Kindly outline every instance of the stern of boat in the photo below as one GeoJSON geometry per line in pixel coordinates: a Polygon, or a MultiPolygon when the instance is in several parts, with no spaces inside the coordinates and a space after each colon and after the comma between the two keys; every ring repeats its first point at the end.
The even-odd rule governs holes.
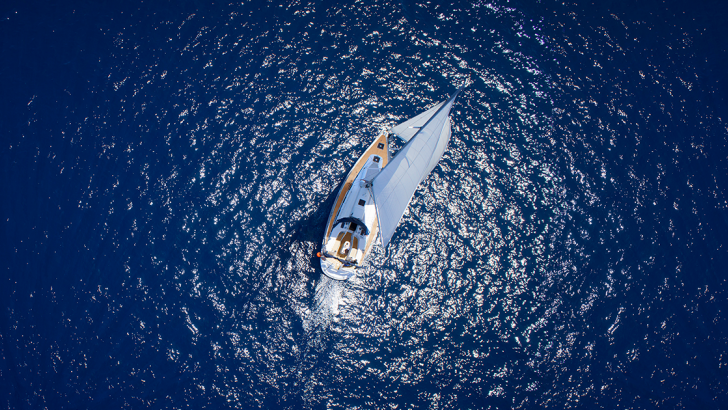
{"type": "Polygon", "coordinates": [[[320,259],[321,264],[321,268],[324,274],[332,279],[339,280],[347,280],[352,277],[355,273],[355,267],[344,267],[341,262],[333,258],[328,258],[323,255],[320,259]]]}

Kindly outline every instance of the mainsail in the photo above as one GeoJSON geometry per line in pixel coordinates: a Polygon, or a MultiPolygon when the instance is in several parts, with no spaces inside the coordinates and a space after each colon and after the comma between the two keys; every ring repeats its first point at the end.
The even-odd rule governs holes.
{"type": "Polygon", "coordinates": [[[379,174],[372,179],[370,187],[376,208],[381,241],[385,248],[391,239],[397,226],[418,186],[429,174],[439,161],[447,146],[451,132],[449,113],[458,95],[462,89],[462,86],[449,99],[406,121],[389,130],[408,142],[404,146],[379,174]]]}

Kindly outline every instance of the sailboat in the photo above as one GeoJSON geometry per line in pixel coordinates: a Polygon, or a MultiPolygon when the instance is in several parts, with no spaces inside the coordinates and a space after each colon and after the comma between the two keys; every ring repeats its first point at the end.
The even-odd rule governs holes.
{"type": "Polygon", "coordinates": [[[348,174],[337,196],[327,223],[321,251],[316,254],[320,259],[322,271],[328,277],[338,280],[347,280],[355,274],[357,268],[361,267],[378,237],[385,250],[418,186],[427,177],[437,164],[445,151],[451,135],[450,111],[462,87],[446,100],[395,126],[378,136],[356,162],[348,174]],[[401,149],[390,159],[390,141],[393,135],[405,142],[401,149]]]}

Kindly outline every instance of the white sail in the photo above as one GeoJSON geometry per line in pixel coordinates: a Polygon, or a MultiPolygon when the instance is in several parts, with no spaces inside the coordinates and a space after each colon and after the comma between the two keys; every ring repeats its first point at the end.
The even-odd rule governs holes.
{"type": "Polygon", "coordinates": [[[396,135],[405,142],[409,141],[434,114],[441,107],[444,102],[443,101],[424,112],[397,125],[390,129],[390,132],[396,135]]]}
{"type": "Polygon", "coordinates": [[[449,114],[457,96],[462,89],[458,89],[448,100],[401,124],[394,129],[409,123],[405,128],[401,128],[400,132],[409,138],[407,143],[387,165],[371,182],[370,187],[376,208],[381,240],[385,249],[418,186],[429,174],[439,161],[447,146],[451,134],[449,114]],[[420,127],[411,136],[408,131],[412,125],[420,127]]]}

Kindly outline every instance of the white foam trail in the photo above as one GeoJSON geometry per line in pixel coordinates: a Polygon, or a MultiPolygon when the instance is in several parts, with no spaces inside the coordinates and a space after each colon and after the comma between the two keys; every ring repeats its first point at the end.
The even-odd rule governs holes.
{"type": "Polygon", "coordinates": [[[325,331],[329,326],[331,322],[336,320],[339,313],[339,306],[341,302],[344,283],[340,281],[334,280],[322,275],[321,280],[316,287],[313,306],[309,317],[304,322],[304,329],[308,332],[316,332],[325,331]]]}

